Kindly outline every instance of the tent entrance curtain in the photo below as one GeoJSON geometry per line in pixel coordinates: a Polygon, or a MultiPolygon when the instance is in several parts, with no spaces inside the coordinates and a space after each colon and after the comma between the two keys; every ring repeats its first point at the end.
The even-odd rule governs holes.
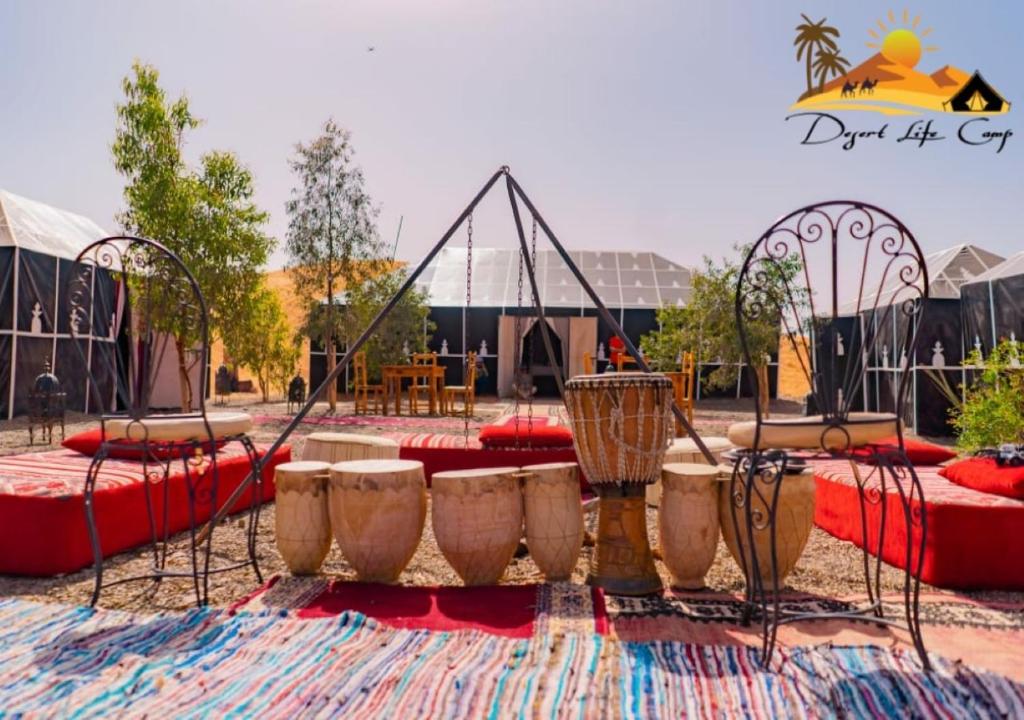
{"type": "MultiPolygon", "coordinates": [[[[562,356],[558,360],[564,376],[572,377],[583,372],[583,355],[586,351],[595,354],[597,342],[597,317],[545,317],[549,327],[561,342],[562,356]]],[[[499,397],[507,398],[512,396],[516,364],[516,315],[499,315],[498,320],[498,374],[497,389],[499,397]]],[[[520,316],[520,352],[522,352],[522,341],[530,333],[538,319],[535,315],[520,316]]]]}

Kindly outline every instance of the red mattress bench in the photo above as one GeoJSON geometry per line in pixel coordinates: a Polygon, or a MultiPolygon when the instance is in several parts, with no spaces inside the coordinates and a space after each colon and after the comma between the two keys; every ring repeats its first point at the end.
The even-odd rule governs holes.
{"type": "MultiPolygon", "coordinates": [[[[0,573],[41,576],[73,572],[93,563],[83,504],[83,486],[91,458],[74,451],[58,450],[0,457],[0,573]]],[[[141,462],[125,460],[107,460],[102,466],[97,483],[95,509],[104,555],[110,556],[150,541],[150,530],[146,510],[141,462]]],[[[244,451],[236,442],[217,452],[219,472],[218,502],[223,502],[247,475],[250,467],[244,451]]],[[[173,533],[189,527],[187,492],[183,473],[172,466],[169,490],[172,499],[168,522],[173,533]]],[[[273,467],[290,459],[290,448],[284,445],[273,457],[264,471],[263,498],[269,501],[274,496],[273,467]]],[[[162,518],[162,490],[151,487],[157,518],[162,518]]],[[[249,506],[253,498],[249,489],[231,510],[237,512],[249,506]]],[[[210,516],[210,506],[197,503],[197,522],[210,516]]]]}
{"type": "MultiPolygon", "coordinates": [[[[956,485],[939,475],[937,466],[915,467],[923,488],[927,513],[927,530],[921,581],[943,588],[1023,590],[1024,583],[1024,501],[983,493],[956,485]]],[[[843,459],[815,462],[816,488],[815,524],[834,536],[863,547],[859,500],[849,463],[843,459]]],[[[888,522],[882,559],[895,567],[903,568],[906,554],[904,516],[896,488],[887,488],[887,504],[888,522]]],[[[877,555],[877,535],[880,519],[880,504],[867,506],[869,552],[877,555]]],[[[914,525],[915,548],[920,540],[920,527],[914,525]]]]}
{"type": "MultiPolygon", "coordinates": [[[[522,467],[527,465],[557,462],[578,462],[573,447],[520,449],[510,448],[486,448],[474,437],[470,437],[467,442],[463,435],[432,433],[388,433],[384,435],[394,440],[400,445],[400,458],[423,462],[428,485],[433,473],[441,471],[510,466],[522,467]]],[[[590,490],[581,474],[581,486],[584,491],[590,490]]]]}

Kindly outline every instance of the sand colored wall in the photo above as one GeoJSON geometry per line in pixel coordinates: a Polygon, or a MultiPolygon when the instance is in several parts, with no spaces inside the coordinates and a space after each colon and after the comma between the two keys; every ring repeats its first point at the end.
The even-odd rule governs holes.
{"type": "Polygon", "coordinates": [[[793,400],[803,400],[810,390],[810,386],[804,370],[805,367],[809,367],[808,352],[808,343],[806,338],[797,339],[798,345],[796,349],[785,335],[780,342],[778,376],[778,397],[793,400]]]}

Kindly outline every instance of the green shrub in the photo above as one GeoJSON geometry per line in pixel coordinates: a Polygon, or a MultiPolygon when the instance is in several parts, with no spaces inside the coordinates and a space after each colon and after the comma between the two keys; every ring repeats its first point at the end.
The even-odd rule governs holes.
{"type": "Polygon", "coordinates": [[[965,365],[980,368],[972,384],[964,388],[965,398],[962,404],[951,411],[952,421],[957,433],[957,447],[963,452],[973,452],[983,448],[996,447],[1003,443],[1024,443],[1024,369],[1021,365],[1016,342],[1003,340],[985,359],[976,349],[964,360],[965,365]]]}

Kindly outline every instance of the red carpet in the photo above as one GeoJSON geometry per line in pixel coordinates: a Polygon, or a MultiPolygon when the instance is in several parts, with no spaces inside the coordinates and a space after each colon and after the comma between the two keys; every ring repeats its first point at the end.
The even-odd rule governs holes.
{"type": "Polygon", "coordinates": [[[335,616],[347,611],[356,611],[392,627],[441,631],[476,630],[512,638],[528,638],[532,636],[537,609],[537,585],[465,587],[420,587],[333,581],[328,584],[322,578],[312,578],[296,587],[295,578],[282,584],[276,576],[263,588],[233,607],[236,612],[243,607],[278,608],[294,610],[297,617],[307,619],[335,616]]]}

